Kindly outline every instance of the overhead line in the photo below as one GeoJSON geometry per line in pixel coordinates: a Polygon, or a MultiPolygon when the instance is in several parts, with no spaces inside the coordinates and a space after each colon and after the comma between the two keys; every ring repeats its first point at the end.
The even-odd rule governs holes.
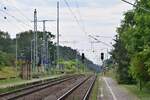
{"type": "Polygon", "coordinates": [[[13,6],[20,14],[21,15],[30,22],[31,22],[31,18],[30,20],[23,12],[22,14],[22,11],[18,9],[20,8],[18,8],[14,6],[13,6]]]}
{"type": "Polygon", "coordinates": [[[147,9],[145,8],[134,4],[125,0],[121,0],[124,2],[129,4],[133,6],[141,9],[145,11],[150,13],[150,9],[147,9]]]}
{"type": "Polygon", "coordinates": [[[77,17],[72,10],[68,2],[66,1],[68,0],[64,0],[64,1],[68,8],[70,12],[71,12],[77,23],[80,27],[83,32],[87,35],[86,31],[84,30],[80,24],[80,23],[77,17]]]}
{"type": "MultiPolygon", "coordinates": [[[[20,14],[21,15],[30,22],[31,22],[31,19],[30,19],[18,8],[12,3],[11,2],[11,7],[15,8],[20,14]]],[[[7,2],[8,1],[9,3],[9,0],[4,1],[7,2]]],[[[11,1],[12,0],[10,0],[10,1],[11,1]]]]}
{"type": "Polygon", "coordinates": [[[88,36],[90,37],[97,41],[98,42],[99,42],[107,46],[112,47],[112,46],[104,42],[99,40],[91,35],[88,36]]]}
{"type": "MultiPolygon", "coordinates": [[[[21,31],[23,31],[22,27],[21,27],[16,24],[13,24],[21,31]]],[[[7,20],[8,23],[12,25],[12,24],[8,19],[4,19],[7,20]]]]}
{"type": "Polygon", "coordinates": [[[79,9],[80,9],[79,6],[79,4],[77,0],[75,0],[76,8],[77,8],[77,12],[80,18],[80,20],[82,24],[84,30],[85,30],[85,26],[83,18],[82,19],[81,13],[79,9]]]}
{"type": "Polygon", "coordinates": [[[95,35],[96,37],[107,38],[113,38],[110,36],[103,36],[95,35]]]}
{"type": "MultiPolygon", "coordinates": [[[[71,13],[75,19],[75,20],[79,26],[80,28],[87,37],[89,44],[90,42],[90,40],[88,35],[86,31],[84,26],[81,25],[78,19],[78,18],[74,13],[69,5],[70,4],[66,1],[68,0],[64,0],[64,1],[68,8],[71,13]]],[[[77,7],[80,7],[78,5],[77,3],[77,7]]],[[[80,13],[80,15],[81,15],[81,14],[80,13]]],[[[83,20],[83,19],[82,18],[82,20],[83,20]]],[[[84,24],[83,23],[83,25],[84,25],[84,24]]]]}
{"type": "MultiPolygon", "coordinates": [[[[28,24],[27,24],[19,19],[13,15],[5,11],[1,10],[0,11],[8,15],[14,19],[18,22],[20,22],[25,25],[31,28],[32,28],[32,26],[28,24]]],[[[32,21],[27,17],[20,11],[19,10],[17,7],[10,5],[17,10],[18,10],[19,13],[30,22],[32,21]]],[[[4,2],[2,0],[3,3],[0,3],[2,5],[5,7],[5,5],[6,5],[8,4],[3,4],[4,2]]],[[[5,3],[6,3],[7,2],[5,2],[5,3]]]]}
{"type": "Polygon", "coordinates": [[[16,21],[21,23],[31,28],[33,28],[31,26],[21,21],[21,20],[14,16],[2,10],[0,10],[2,12],[6,14],[16,20],[16,21]]]}

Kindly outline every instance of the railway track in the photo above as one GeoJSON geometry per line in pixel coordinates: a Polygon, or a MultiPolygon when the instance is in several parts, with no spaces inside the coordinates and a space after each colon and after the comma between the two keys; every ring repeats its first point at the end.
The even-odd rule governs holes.
{"type": "Polygon", "coordinates": [[[89,97],[91,92],[92,88],[94,85],[96,78],[96,76],[92,76],[87,78],[86,79],[79,83],[75,86],[69,90],[67,92],[57,99],[58,100],[88,100],[89,97]]]}
{"type": "Polygon", "coordinates": [[[37,81],[29,83],[27,83],[15,86],[11,86],[8,88],[14,88],[14,90],[13,91],[9,91],[4,93],[0,93],[0,97],[3,96],[11,94],[15,92],[21,92],[19,91],[25,90],[31,88],[35,86],[41,85],[41,83],[51,82],[57,80],[61,79],[62,78],[66,78],[71,76],[72,75],[68,76],[70,75],[64,75],[66,76],[62,76],[54,78],[42,80],[37,81]],[[16,88],[17,88],[17,89],[16,90],[16,88]]]}
{"type": "Polygon", "coordinates": [[[72,76],[67,76],[65,77],[52,80],[46,81],[42,83],[35,84],[31,86],[26,87],[22,89],[17,90],[10,93],[1,94],[0,96],[0,100],[87,100],[88,97],[95,81],[96,77],[94,76],[76,75],[72,76]],[[81,94],[82,92],[82,96],[81,94]]]}
{"type": "Polygon", "coordinates": [[[11,92],[0,94],[0,100],[15,100],[22,97],[26,96],[35,92],[37,92],[44,89],[55,85],[69,80],[73,79],[77,77],[81,77],[83,75],[74,75],[72,76],[67,76],[58,78],[50,79],[45,81],[34,83],[33,84],[28,86],[24,88],[19,89],[11,92]]]}

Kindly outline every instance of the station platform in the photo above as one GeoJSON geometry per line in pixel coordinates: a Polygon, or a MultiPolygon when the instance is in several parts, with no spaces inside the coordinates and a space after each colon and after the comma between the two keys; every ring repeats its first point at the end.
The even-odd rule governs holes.
{"type": "Polygon", "coordinates": [[[27,80],[23,80],[11,83],[6,83],[0,84],[0,89],[8,88],[17,86],[22,85],[29,84],[29,83],[41,81],[49,79],[56,78],[64,75],[52,75],[54,76],[49,76],[35,79],[27,80]]]}

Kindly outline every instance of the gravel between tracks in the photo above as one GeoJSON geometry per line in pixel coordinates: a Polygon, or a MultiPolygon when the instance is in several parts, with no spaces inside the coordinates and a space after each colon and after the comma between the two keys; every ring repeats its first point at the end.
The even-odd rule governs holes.
{"type": "Polygon", "coordinates": [[[83,100],[84,97],[92,82],[94,81],[95,77],[96,76],[93,76],[91,77],[81,85],[76,89],[69,95],[64,99],[66,100],[83,100]]]}
{"type": "Polygon", "coordinates": [[[74,78],[70,80],[65,81],[59,84],[57,84],[53,86],[47,88],[34,93],[32,93],[26,96],[16,99],[14,100],[44,100],[42,99],[49,100],[55,100],[62,95],[62,94],[75,85],[79,82],[83,80],[84,79],[86,78],[83,76],[79,78],[79,77],[74,78]]]}

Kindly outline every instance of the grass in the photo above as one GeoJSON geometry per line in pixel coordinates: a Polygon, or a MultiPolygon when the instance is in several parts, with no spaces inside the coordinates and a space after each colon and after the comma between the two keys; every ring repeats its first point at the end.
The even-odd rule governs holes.
{"type": "Polygon", "coordinates": [[[144,89],[141,91],[139,89],[136,85],[121,85],[133,93],[141,100],[150,100],[150,90],[146,88],[142,88],[144,89]]]}
{"type": "MultiPolygon", "coordinates": [[[[22,88],[18,86],[20,86],[20,84],[22,84],[32,81],[30,80],[24,80],[22,79],[18,76],[16,75],[18,74],[15,69],[14,67],[4,67],[0,69],[0,93],[2,93],[15,90],[15,89],[22,88]],[[13,87],[13,84],[17,84],[17,86],[15,87],[13,87]],[[9,86],[12,85],[11,87],[9,86]]],[[[55,74],[49,73],[41,73],[40,78],[48,78],[50,76],[57,76],[58,74],[53,73],[55,74]]]]}
{"type": "MultiPolygon", "coordinates": [[[[16,75],[18,74],[16,71],[14,67],[4,67],[0,69],[0,80],[1,78],[0,83],[0,88],[1,86],[0,91],[0,93],[2,93],[14,90],[21,87],[16,86],[18,87],[10,87],[9,85],[18,84],[16,85],[21,84],[23,84],[31,80],[24,80],[20,78],[18,78],[20,77],[16,75]],[[9,86],[8,88],[4,87],[6,86],[9,86]],[[5,78],[7,79],[2,79],[5,78]],[[12,78],[13,77],[15,78],[12,78]]],[[[50,76],[54,76],[65,75],[61,73],[57,74],[59,73],[53,73],[53,71],[48,72],[50,73],[41,73],[36,75],[40,77],[38,78],[46,78],[50,76]]]]}
{"type": "Polygon", "coordinates": [[[19,78],[12,78],[8,79],[10,78],[4,80],[0,80],[0,85],[4,85],[16,83],[20,82],[24,81],[26,81],[19,78]]]}
{"type": "Polygon", "coordinates": [[[5,93],[9,91],[13,91],[17,88],[12,87],[14,88],[6,88],[0,89],[0,93],[5,93]]]}
{"type": "MultiPolygon", "coordinates": [[[[24,80],[23,80],[20,78],[7,78],[9,79],[1,80],[0,81],[0,85],[7,85],[12,84],[21,83],[22,81],[22,83],[26,81],[24,80]]],[[[16,90],[17,89],[21,87],[17,86],[15,87],[10,87],[4,88],[0,88],[0,93],[3,93],[16,90]]]]}
{"type": "Polygon", "coordinates": [[[5,78],[16,77],[18,73],[16,71],[14,67],[4,67],[0,69],[0,78],[5,78]]]}

